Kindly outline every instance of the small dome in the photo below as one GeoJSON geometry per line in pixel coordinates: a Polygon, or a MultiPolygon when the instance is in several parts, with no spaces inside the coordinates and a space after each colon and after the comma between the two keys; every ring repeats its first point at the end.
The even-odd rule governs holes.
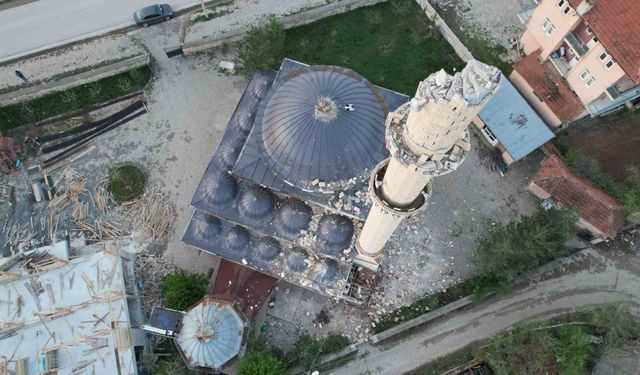
{"type": "Polygon", "coordinates": [[[335,260],[329,259],[325,259],[324,261],[317,263],[314,269],[314,274],[318,281],[323,282],[328,282],[334,279],[338,271],[338,264],[335,260]]]}
{"type": "Polygon", "coordinates": [[[259,79],[257,80],[253,80],[251,83],[251,87],[249,88],[249,92],[250,92],[252,97],[256,100],[261,100],[259,99],[263,98],[267,91],[268,87],[268,82],[264,79],[259,79]]]}
{"type": "Polygon", "coordinates": [[[264,188],[256,187],[252,187],[243,191],[239,197],[238,208],[241,214],[251,219],[258,220],[263,219],[269,215],[273,210],[275,200],[272,194],[264,188]]]}
{"type": "Polygon", "coordinates": [[[322,217],[318,223],[317,236],[323,243],[333,248],[345,248],[350,244],[354,231],[353,225],[352,221],[345,217],[333,214],[329,214],[322,217]]]}
{"type": "Polygon", "coordinates": [[[281,247],[280,243],[276,240],[270,237],[263,237],[258,243],[256,247],[256,252],[260,260],[265,261],[271,261],[277,258],[281,251],[281,247]]]}
{"type": "Polygon", "coordinates": [[[219,235],[221,231],[221,226],[220,221],[216,218],[210,215],[205,214],[205,218],[202,220],[195,221],[194,234],[197,238],[203,240],[207,241],[211,241],[215,239],[219,235]]]}
{"type": "Polygon", "coordinates": [[[251,129],[253,122],[253,117],[251,113],[242,112],[237,115],[236,118],[235,122],[236,126],[240,131],[244,133],[248,133],[251,129]]]}
{"type": "Polygon", "coordinates": [[[226,173],[215,172],[205,175],[202,183],[203,185],[201,189],[202,199],[213,206],[219,209],[225,209],[229,207],[237,195],[238,187],[236,180],[226,173]]]}
{"type": "Polygon", "coordinates": [[[285,263],[287,270],[292,271],[290,272],[300,273],[305,271],[307,267],[307,263],[305,261],[307,258],[307,254],[304,250],[300,249],[294,249],[286,255],[285,259],[285,263]]]}
{"type": "Polygon", "coordinates": [[[247,230],[241,227],[237,226],[230,229],[226,236],[226,243],[229,248],[234,251],[238,251],[245,250],[249,243],[250,235],[247,230]]]}
{"type": "Polygon", "coordinates": [[[310,207],[302,201],[294,199],[289,199],[281,206],[277,213],[277,222],[284,231],[291,234],[297,234],[302,230],[307,228],[312,216],[312,211],[310,207]]]}
{"type": "Polygon", "coordinates": [[[218,160],[222,168],[226,171],[231,170],[235,164],[239,155],[239,150],[230,145],[222,145],[218,153],[219,157],[218,160]]]}

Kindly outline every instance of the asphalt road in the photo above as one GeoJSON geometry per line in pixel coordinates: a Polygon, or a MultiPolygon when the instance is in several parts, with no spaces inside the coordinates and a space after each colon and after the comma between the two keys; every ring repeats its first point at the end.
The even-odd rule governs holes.
{"type": "Polygon", "coordinates": [[[456,351],[474,342],[492,337],[523,320],[538,316],[552,316],[569,312],[588,306],[601,304],[622,302],[630,304],[631,309],[637,313],[640,311],[640,260],[638,255],[615,253],[609,250],[604,251],[589,249],[578,254],[573,263],[563,263],[561,274],[539,282],[535,282],[506,296],[493,299],[458,313],[454,313],[407,338],[387,344],[383,343],[377,346],[366,344],[360,348],[362,355],[357,359],[326,373],[333,375],[396,375],[418,369],[425,364],[456,351]]]}
{"type": "MultiPolygon", "coordinates": [[[[140,8],[154,3],[154,0],[40,0],[0,11],[0,63],[51,48],[84,39],[130,26],[134,24],[132,16],[133,12],[140,8]]],[[[199,3],[199,0],[169,0],[174,11],[184,9],[199,3]]]]}

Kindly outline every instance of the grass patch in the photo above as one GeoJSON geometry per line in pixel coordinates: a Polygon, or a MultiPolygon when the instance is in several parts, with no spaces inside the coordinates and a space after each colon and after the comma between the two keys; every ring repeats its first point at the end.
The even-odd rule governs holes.
{"type": "Polygon", "coordinates": [[[76,113],[86,111],[94,105],[143,89],[151,77],[151,72],[148,66],[144,66],[90,83],[59,92],[55,92],[26,102],[14,104],[0,108],[0,131],[6,131],[27,124],[33,123],[66,113],[76,113]]]}
{"type": "Polygon", "coordinates": [[[435,3],[432,3],[433,6],[460,40],[469,50],[476,59],[483,62],[498,67],[508,77],[513,69],[512,64],[504,61],[500,56],[505,54],[509,51],[501,45],[494,43],[483,38],[471,35],[473,28],[466,24],[464,20],[456,12],[455,7],[442,7],[435,3]]]}
{"type": "Polygon", "coordinates": [[[449,72],[462,69],[464,65],[448,42],[442,38],[434,25],[414,1],[406,0],[395,0],[333,16],[311,24],[286,30],[285,45],[285,56],[306,63],[344,66],[352,69],[373,83],[409,95],[413,95],[417,84],[430,74],[444,68],[449,72]]]}
{"type": "Polygon", "coordinates": [[[119,203],[127,202],[136,199],[143,194],[146,183],[146,176],[141,170],[134,166],[130,165],[125,165],[123,166],[111,168],[109,172],[108,183],[108,189],[115,200],[119,203]]]}
{"type": "Polygon", "coordinates": [[[401,323],[415,318],[462,298],[472,295],[482,298],[490,292],[494,291],[502,287],[501,281],[497,278],[485,276],[477,276],[468,279],[461,283],[453,285],[444,291],[429,295],[407,306],[402,307],[382,316],[380,321],[374,329],[374,333],[379,333],[391,328],[401,323]]]}
{"type": "Polygon", "coordinates": [[[402,375],[440,375],[444,372],[469,362],[475,358],[474,354],[478,347],[478,344],[473,344],[454,352],[444,357],[439,358],[402,375]]]}

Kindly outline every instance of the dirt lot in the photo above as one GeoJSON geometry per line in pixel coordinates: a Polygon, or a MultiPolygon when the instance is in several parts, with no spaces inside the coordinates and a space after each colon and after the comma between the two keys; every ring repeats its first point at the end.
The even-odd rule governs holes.
{"type": "Polygon", "coordinates": [[[581,154],[597,160],[601,165],[603,170],[612,176],[618,182],[623,181],[625,177],[625,169],[629,166],[635,166],[640,167],[640,125],[640,110],[634,112],[626,111],[619,112],[612,115],[594,119],[586,123],[568,128],[558,140],[561,144],[565,144],[578,150],[581,154]]]}

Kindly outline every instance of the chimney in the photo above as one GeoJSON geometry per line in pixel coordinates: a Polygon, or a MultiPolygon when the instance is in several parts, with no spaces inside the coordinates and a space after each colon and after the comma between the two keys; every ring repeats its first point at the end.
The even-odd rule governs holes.
{"type": "Polygon", "coordinates": [[[580,4],[576,9],[576,13],[577,12],[579,16],[582,16],[591,10],[594,5],[596,0],[583,0],[580,4]]]}

